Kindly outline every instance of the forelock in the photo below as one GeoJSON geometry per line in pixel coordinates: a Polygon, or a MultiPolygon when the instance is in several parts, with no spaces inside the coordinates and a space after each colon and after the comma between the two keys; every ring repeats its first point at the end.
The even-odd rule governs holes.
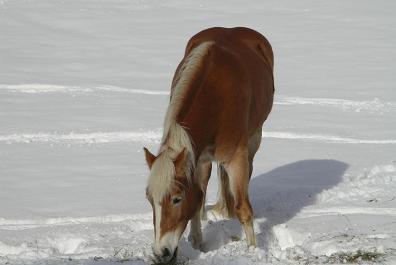
{"type": "Polygon", "coordinates": [[[152,166],[148,181],[148,191],[152,196],[154,201],[161,202],[164,197],[169,193],[176,173],[174,164],[169,152],[165,151],[160,154],[154,162],[152,166]]]}

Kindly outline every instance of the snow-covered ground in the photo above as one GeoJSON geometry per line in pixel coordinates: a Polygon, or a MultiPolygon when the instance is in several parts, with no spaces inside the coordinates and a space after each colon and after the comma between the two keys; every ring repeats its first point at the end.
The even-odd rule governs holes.
{"type": "MultiPolygon", "coordinates": [[[[148,264],[153,233],[151,209],[145,198],[144,193],[148,171],[143,159],[142,146],[157,149],[172,75],[183,53],[187,39],[200,30],[212,26],[248,26],[260,31],[271,41],[275,54],[276,97],[273,111],[265,126],[262,146],[256,158],[250,193],[256,216],[255,224],[259,247],[247,249],[239,223],[235,220],[209,220],[204,222],[204,253],[194,250],[183,236],[180,243],[179,264],[286,264],[365,263],[396,264],[396,48],[396,1],[328,1],[302,0],[241,2],[229,1],[90,0],[85,1],[63,0],[0,0],[0,264],[119,264],[143,265],[148,264]]],[[[212,174],[207,203],[214,203],[216,198],[216,175],[212,174]]]]}

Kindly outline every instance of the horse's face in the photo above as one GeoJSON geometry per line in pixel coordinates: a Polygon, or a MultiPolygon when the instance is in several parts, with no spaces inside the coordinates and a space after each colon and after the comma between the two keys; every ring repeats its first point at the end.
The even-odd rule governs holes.
{"type": "MultiPolygon", "coordinates": [[[[203,199],[203,193],[198,185],[196,185],[193,181],[189,181],[183,170],[186,162],[186,155],[183,150],[174,161],[175,174],[171,183],[168,188],[168,192],[163,196],[159,197],[152,193],[149,188],[146,191],[146,196],[152,207],[153,213],[153,218],[155,242],[153,250],[156,262],[169,262],[176,258],[178,242],[186,227],[188,222],[200,209],[203,199]]],[[[156,158],[145,148],[147,162],[150,168],[153,164],[156,158]]]]}

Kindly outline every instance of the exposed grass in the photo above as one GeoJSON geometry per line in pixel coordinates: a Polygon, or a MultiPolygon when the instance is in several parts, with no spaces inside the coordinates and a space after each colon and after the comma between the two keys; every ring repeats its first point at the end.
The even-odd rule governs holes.
{"type": "Polygon", "coordinates": [[[298,263],[295,264],[302,264],[306,265],[311,264],[341,264],[339,263],[346,264],[374,264],[385,260],[385,254],[381,253],[368,251],[359,250],[356,252],[341,252],[335,253],[330,256],[319,256],[309,255],[305,256],[297,255],[292,258],[298,263]]]}
{"type": "Polygon", "coordinates": [[[152,260],[151,265],[185,265],[189,263],[189,259],[188,258],[181,255],[177,255],[177,256],[168,262],[164,263],[158,262],[154,262],[156,261],[152,260]]]}
{"type": "Polygon", "coordinates": [[[181,260],[175,259],[177,260],[166,263],[152,263],[152,265],[184,265],[188,264],[188,260],[181,260]]]}
{"type": "Polygon", "coordinates": [[[133,250],[125,247],[115,247],[114,250],[113,257],[117,259],[119,262],[123,262],[127,261],[134,260],[134,255],[133,250]]]}
{"type": "Polygon", "coordinates": [[[236,236],[231,236],[231,241],[240,241],[241,240],[240,237],[236,236]]]}
{"type": "MultiPolygon", "coordinates": [[[[178,255],[177,257],[166,263],[156,262],[151,254],[143,253],[139,253],[132,247],[128,245],[122,245],[124,246],[114,247],[113,250],[113,258],[116,262],[121,263],[140,260],[152,265],[184,265],[188,264],[188,258],[178,255]]],[[[102,257],[98,257],[95,259],[100,260],[101,258],[102,257]]]]}
{"type": "Polygon", "coordinates": [[[376,262],[383,261],[384,259],[384,254],[376,252],[374,252],[358,250],[357,252],[344,252],[332,254],[328,259],[328,263],[354,263],[358,264],[362,262],[376,262]]]}

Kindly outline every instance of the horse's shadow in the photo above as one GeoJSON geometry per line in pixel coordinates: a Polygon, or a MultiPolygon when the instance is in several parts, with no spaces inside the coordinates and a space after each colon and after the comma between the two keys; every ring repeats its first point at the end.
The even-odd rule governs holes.
{"type": "MultiPolygon", "coordinates": [[[[323,191],[337,185],[341,181],[344,174],[348,167],[348,164],[335,160],[303,160],[282,166],[263,174],[257,176],[251,179],[250,184],[250,199],[254,210],[256,221],[256,230],[258,247],[268,251],[272,233],[272,227],[286,222],[292,218],[305,207],[314,204],[318,195],[323,191]]],[[[203,241],[204,239],[203,251],[212,251],[233,240],[240,240],[243,236],[241,224],[235,219],[210,222],[203,228],[203,241]]]]}

